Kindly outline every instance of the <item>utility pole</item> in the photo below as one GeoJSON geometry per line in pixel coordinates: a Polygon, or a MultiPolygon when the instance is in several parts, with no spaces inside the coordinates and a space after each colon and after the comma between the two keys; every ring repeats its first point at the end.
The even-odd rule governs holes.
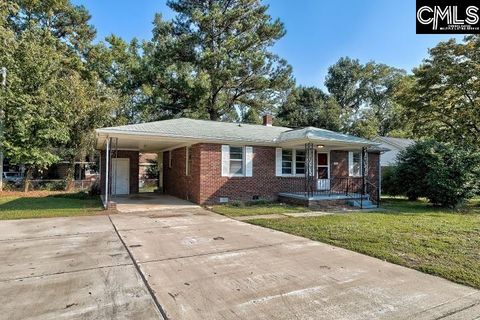
{"type": "MultiPolygon", "coordinates": [[[[4,145],[0,145],[0,192],[3,191],[3,174],[4,176],[3,169],[3,164],[4,160],[3,153],[3,146],[4,145]]],[[[0,141],[3,144],[3,128],[4,106],[0,106],[0,141]]],[[[2,77],[2,81],[1,83],[3,88],[5,89],[6,85],[7,77],[7,68],[2,66],[1,71],[2,77]]]]}

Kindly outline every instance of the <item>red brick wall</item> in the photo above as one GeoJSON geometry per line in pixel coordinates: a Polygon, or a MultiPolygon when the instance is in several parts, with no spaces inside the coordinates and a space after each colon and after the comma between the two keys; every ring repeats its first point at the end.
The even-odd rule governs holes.
{"type": "MultiPolygon", "coordinates": [[[[330,152],[331,162],[330,164],[331,168],[331,178],[349,177],[348,162],[348,151],[343,151],[335,150],[330,152]]],[[[380,154],[377,152],[368,152],[368,162],[367,166],[368,170],[366,178],[367,178],[369,182],[376,186],[378,185],[378,173],[380,154]]],[[[350,191],[357,190],[354,192],[361,192],[362,178],[352,178],[350,177],[348,182],[350,191]]],[[[377,193],[375,189],[368,186],[367,190],[370,194],[371,199],[375,201],[377,200],[377,193]]],[[[340,189],[344,187],[339,184],[343,183],[339,180],[336,182],[334,178],[332,189],[340,189]]]]}
{"type": "MultiPolygon", "coordinates": [[[[118,150],[118,158],[130,158],[130,185],[129,189],[131,194],[138,193],[139,187],[139,151],[134,151],[118,150]]],[[[105,193],[105,170],[106,166],[105,165],[106,161],[105,156],[105,150],[101,150],[101,164],[100,173],[101,177],[100,181],[101,193],[103,196],[105,193]]],[[[112,157],[113,158],[115,157],[115,153],[112,157]]]]}
{"type": "Polygon", "coordinates": [[[293,177],[275,177],[275,148],[254,146],[253,149],[253,177],[221,177],[221,145],[215,144],[202,144],[200,147],[201,150],[200,203],[211,203],[218,202],[218,197],[227,197],[231,200],[235,200],[248,201],[253,199],[253,196],[258,196],[262,199],[276,199],[278,192],[291,192],[304,191],[304,179],[293,177]]]}
{"type": "Polygon", "coordinates": [[[192,201],[196,203],[200,203],[199,194],[200,196],[200,145],[198,144],[191,147],[192,159],[192,165],[191,172],[189,176],[186,175],[186,147],[179,148],[171,151],[172,153],[172,167],[169,169],[169,151],[164,152],[163,157],[163,168],[164,176],[163,174],[164,192],[166,193],[180,198],[192,201]]]}
{"type": "MultiPolygon", "coordinates": [[[[186,154],[186,148],[180,148],[172,151],[172,168],[169,168],[169,155],[166,151],[163,156],[164,166],[164,189],[165,193],[184,199],[203,204],[209,204],[218,202],[220,197],[227,197],[231,200],[251,201],[255,195],[263,199],[275,200],[279,192],[300,192],[304,191],[305,186],[303,177],[275,177],[275,147],[269,147],[253,146],[253,177],[221,177],[221,144],[195,144],[191,148],[193,159],[191,176],[185,176],[186,154]]],[[[348,177],[348,151],[330,151],[331,177],[348,177]]],[[[375,174],[372,164],[378,160],[378,154],[369,154],[369,174],[375,174]]],[[[361,187],[361,178],[355,178],[352,183],[358,183],[361,187]]],[[[371,180],[376,181],[372,175],[371,180]]]]}

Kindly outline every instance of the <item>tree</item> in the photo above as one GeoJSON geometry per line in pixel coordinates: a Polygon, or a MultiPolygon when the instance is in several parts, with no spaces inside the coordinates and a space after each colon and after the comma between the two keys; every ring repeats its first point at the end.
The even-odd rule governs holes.
{"type": "Polygon", "coordinates": [[[354,60],[348,57],[342,57],[333,65],[329,67],[325,81],[325,85],[331,95],[340,106],[344,117],[349,117],[351,113],[359,110],[365,99],[365,88],[363,72],[363,67],[358,60],[354,60]]]}
{"type": "Polygon", "coordinates": [[[13,60],[8,66],[9,72],[8,84],[3,94],[2,105],[5,109],[4,122],[4,132],[2,144],[6,155],[12,164],[22,164],[26,165],[25,190],[28,191],[28,181],[31,177],[35,168],[44,167],[59,160],[56,149],[68,140],[68,130],[63,107],[65,107],[60,87],[68,86],[68,79],[69,71],[65,67],[62,54],[57,50],[54,44],[57,40],[48,33],[41,30],[36,29],[25,31],[18,39],[12,38],[10,44],[16,49],[12,52],[13,60]]]}
{"type": "Polygon", "coordinates": [[[10,162],[14,164],[22,164],[26,166],[25,189],[28,190],[28,181],[35,169],[43,168],[56,162],[62,157],[70,162],[68,180],[73,178],[74,162],[92,146],[93,139],[93,129],[104,124],[106,119],[110,117],[116,96],[98,76],[98,72],[87,67],[89,63],[88,52],[92,47],[91,42],[95,33],[93,28],[88,24],[89,14],[83,7],[74,6],[68,1],[32,1],[14,1],[1,4],[3,22],[0,37],[8,37],[9,46],[1,46],[3,62],[9,68],[9,82],[3,98],[5,109],[5,137],[2,142],[10,162]]]}
{"type": "Polygon", "coordinates": [[[292,84],[291,68],[285,61],[269,51],[273,44],[285,34],[283,24],[278,20],[273,21],[266,12],[268,7],[261,4],[259,0],[202,0],[198,1],[172,0],[167,3],[177,15],[172,23],[163,22],[158,15],[155,22],[154,36],[146,51],[146,60],[154,63],[149,69],[159,71],[161,78],[150,72],[153,93],[159,93],[151,99],[155,108],[167,109],[169,115],[186,114],[190,116],[215,120],[236,117],[237,107],[253,108],[258,112],[270,110],[279,104],[292,84]],[[182,106],[178,105],[177,101],[182,101],[182,106]],[[156,69],[157,64],[161,70],[156,69]]]}
{"type": "Polygon", "coordinates": [[[369,62],[364,65],[357,60],[347,58],[340,58],[338,62],[329,68],[325,84],[331,96],[339,104],[341,111],[342,130],[354,134],[369,138],[388,135],[393,132],[408,131],[405,120],[401,117],[402,107],[395,98],[398,87],[405,75],[405,71],[373,62],[369,62]]]}
{"type": "Polygon", "coordinates": [[[478,191],[479,185],[478,178],[480,175],[480,153],[447,143],[442,143],[432,140],[428,141],[416,143],[400,153],[398,157],[398,165],[395,171],[395,176],[392,180],[397,183],[397,189],[402,193],[407,195],[409,199],[413,200],[419,197],[426,197],[435,205],[446,207],[454,208],[462,204],[467,200],[474,196],[478,191]]]}
{"type": "Polygon", "coordinates": [[[10,0],[8,1],[16,5],[17,9],[14,14],[8,15],[8,22],[11,28],[18,34],[20,34],[34,26],[40,29],[48,30],[52,36],[60,40],[74,50],[80,53],[85,53],[95,37],[96,31],[88,22],[91,17],[85,7],[72,5],[69,0],[38,1],[39,0],[10,0]]]}
{"type": "Polygon", "coordinates": [[[341,126],[340,118],[341,110],[337,103],[320,89],[313,87],[297,87],[289,95],[285,103],[280,107],[277,115],[277,119],[283,125],[294,128],[299,127],[314,126],[330,130],[339,131],[341,126]]]}
{"type": "Polygon", "coordinates": [[[111,110],[116,114],[109,120],[114,120],[115,124],[120,124],[135,123],[143,120],[141,116],[140,101],[143,99],[144,93],[142,85],[142,57],[140,53],[141,47],[137,39],[133,39],[129,44],[122,39],[114,35],[109,35],[105,40],[91,47],[87,55],[86,65],[89,75],[89,80],[99,81],[105,86],[97,89],[103,90],[106,89],[111,90],[110,94],[114,99],[117,107],[111,110]]]}
{"type": "Polygon", "coordinates": [[[453,39],[445,42],[441,42],[435,47],[429,50],[429,58],[425,60],[423,64],[413,70],[413,75],[399,94],[399,99],[406,108],[405,112],[407,118],[411,119],[415,133],[420,136],[433,138],[439,141],[453,142],[458,144],[467,145],[471,148],[478,148],[480,139],[480,80],[478,76],[480,68],[480,35],[466,37],[462,43],[458,43],[453,39]]]}

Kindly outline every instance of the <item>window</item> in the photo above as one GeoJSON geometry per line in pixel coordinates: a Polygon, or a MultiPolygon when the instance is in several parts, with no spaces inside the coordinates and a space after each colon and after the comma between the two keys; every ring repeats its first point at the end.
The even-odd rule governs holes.
{"type": "Polygon", "coordinates": [[[304,175],[306,171],[306,166],[305,162],[306,158],[305,151],[303,150],[298,150],[282,149],[282,175],[304,175]]]}
{"type": "Polygon", "coordinates": [[[293,151],[291,150],[282,150],[282,174],[292,174],[293,164],[293,151]]]}
{"type": "Polygon", "coordinates": [[[349,172],[350,176],[361,176],[362,174],[362,156],[360,151],[357,151],[353,152],[349,152],[349,172]]]}
{"type": "Polygon", "coordinates": [[[191,175],[192,165],[192,156],[191,147],[186,147],[186,175],[189,176],[191,175]]]}
{"type": "Polygon", "coordinates": [[[296,150],[295,155],[295,173],[299,175],[305,174],[305,151],[303,150],[296,150]]]}
{"type": "Polygon", "coordinates": [[[243,175],[243,167],[244,167],[243,163],[244,159],[243,152],[243,148],[241,147],[235,147],[231,146],[230,149],[230,175],[239,176],[243,175]]]}

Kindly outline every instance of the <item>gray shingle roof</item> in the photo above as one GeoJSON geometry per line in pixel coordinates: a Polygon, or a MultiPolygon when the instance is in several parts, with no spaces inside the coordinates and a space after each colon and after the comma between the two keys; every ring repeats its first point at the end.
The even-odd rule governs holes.
{"type": "Polygon", "coordinates": [[[373,140],[386,143],[397,147],[401,149],[404,149],[411,145],[415,143],[415,141],[411,139],[398,138],[388,137],[379,137],[373,140]]]}
{"type": "Polygon", "coordinates": [[[307,127],[305,128],[298,129],[287,131],[282,133],[279,140],[281,142],[285,142],[291,140],[298,140],[306,138],[313,140],[337,141],[350,143],[371,144],[373,142],[362,138],[346,134],[336,132],[324,129],[313,127],[307,127]]]}
{"type": "Polygon", "coordinates": [[[293,129],[285,127],[256,125],[233,123],[204,120],[197,120],[185,118],[175,119],[153,122],[97,129],[97,133],[102,134],[116,133],[146,135],[169,137],[198,139],[228,141],[237,141],[263,143],[273,144],[291,141],[306,139],[313,141],[325,141],[373,145],[377,143],[362,138],[313,127],[309,127],[297,129],[293,129]]]}
{"type": "Polygon", "coordinates": [[[249,141],[273,143],[274,141],[281,133],[291,129],[284,127],[256,125],[222,122],[203,120],[197,120],[185,118],[175,119],[153,122],[98,129],[97,132],[103,133],[114,132],[149,134],[163,136],[190,138],[197,138],[232,141],[249,141]]]}

